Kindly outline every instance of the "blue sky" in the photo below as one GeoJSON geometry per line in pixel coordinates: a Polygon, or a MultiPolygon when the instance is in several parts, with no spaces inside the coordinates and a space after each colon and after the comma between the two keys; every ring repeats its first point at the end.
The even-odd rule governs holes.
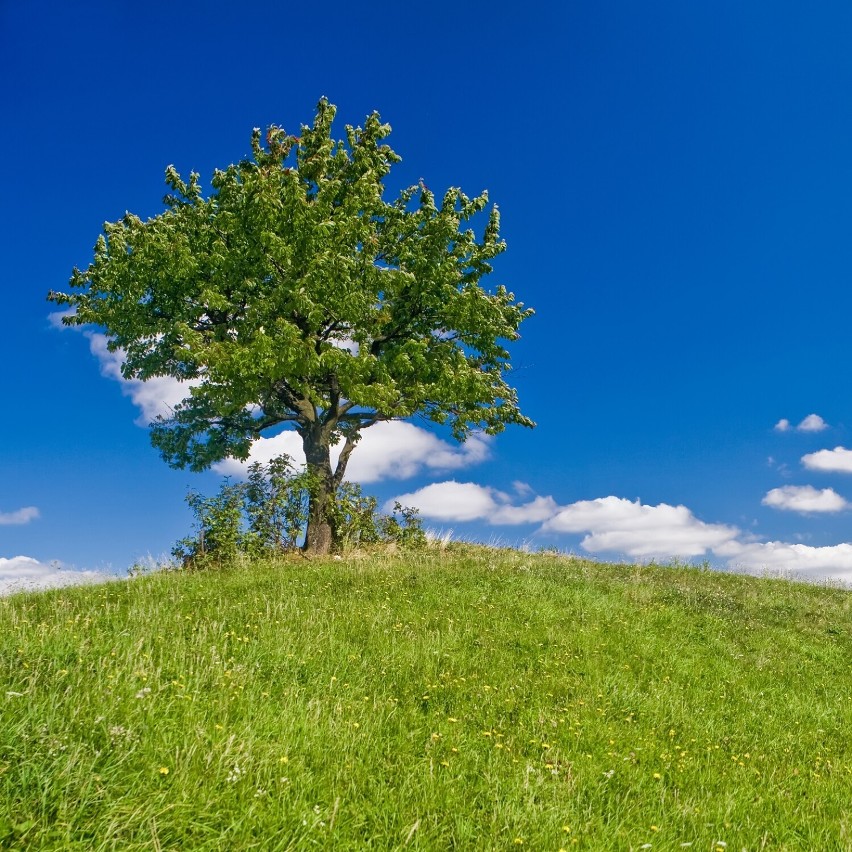
{"type": "Polygon", "coordinates": [[[744,570],[780,569],[852,581],[852,433],[850,316],[852,312],[852,12],[850,4],[628,2],[365,4],[325,3],[321,12],[306,4],[49,2],[0,4],[3,184],[0,196],[6,331],[0,338],[3,391],[0,439],[0,583],[23,577],[49,584],[60,571],[123,572],[138,556],[166,553],[192,522],[183,501],[187,488],[215,491],[221,476],[170,470],[150,446],[143,421],[175,388],[120,384],[98,338],[55,328],[45,293],[65,286],[73,265],[86,265],[103,222],[131,211],[144,217],[160,212],[167,164],[203,175],[248,155],[251,128],[276,123],[290,130],[309,120],[321,94],[339,106],[338,129],[377,109],[394,128],[390,142],[404,159],[393,174],[398,186],[424,178],[435,191],[458,184],[470,195],[487,187],[502,211],[502,229],[509,246],[491,276],[537,310],[512,352],[522,409],[540,425],[458,448],[413,424],[392,426],[355,451],[351,472],[384,501],[401,495],[420,506],[428,525],[466,538],[560,548],[605,559],[686,557],[744,570]]]}

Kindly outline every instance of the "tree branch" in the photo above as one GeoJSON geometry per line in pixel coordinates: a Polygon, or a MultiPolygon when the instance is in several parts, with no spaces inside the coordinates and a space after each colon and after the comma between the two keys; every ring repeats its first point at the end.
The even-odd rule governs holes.
{"type": "Polygon", "coordinates": [[[307,421],[312,422],[316,420],[316,408],[309,399],[296,393],[286,380],[280,378],[274,385],[273,392],[284,405],[298,415],[298,419],[303,419],[307,421]]]}
{"type": "Polygon", "coordinates": [[[354,430],[346,435],[345,442],[340,454],[333,477],[333,483],[335,490],[342,484],[349,458],[355,448],[360,437],[360,430],[354,430]]]}

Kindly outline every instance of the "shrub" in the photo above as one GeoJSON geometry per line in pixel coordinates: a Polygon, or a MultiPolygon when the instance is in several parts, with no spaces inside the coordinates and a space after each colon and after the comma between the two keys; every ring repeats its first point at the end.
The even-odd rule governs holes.
{"type": "Polygon", "coordinates": [[[244,501],[246,486],[242,484],[231,484],[227,479],[215,497],[206,497],[196,492],[190,492],[185,499],[195,515],[196,536],[180,539],[171,552],[186,567],[205,567],[211,563],[223,563],[232,562],[240,552],[245,550],[245,538],[242,527],[244,501]]]}
{"type": "MultiPolygon", "coordinates": [[[[285,454],[272,459],[267,465],[256,462],[250,465],[247,483],[231,484],[227,478],[215,497],[207,497],[191,491],[186,500],[195,517],[194,535],[181,539],[172,550],[172,554],[186,567],[199,568],[231,563],[242,554],[254,558],[274,556],[297,549],[304,540],[311,489],[310,474],[295,467],[290,457],[285,454]]],[[[377,511],[377,498],[364,494],[357,483],[345,482],[336,490],[332,511],[336,521],[337,539],[334,543],[335,550],[392,543],[407,550],[426,546],[426,537],[417,509],[395,503],[393,513],[388,516],[377,511]]]]}
{"type": "Polygon", "coordinates": [[[244,510],[248,526],[248,533],[245,539],[247,553],[258,556],[274,554],[295,549],[307,523],[308,513],[309,482],[307,472],[296,472],[289,455],[283,454],[271,460],[265,467],[257,461],[249,467],[249,474],[244,493],[244,510]]]}
{"type": "Polygon", "coordinates": [[[419,510],[413,507],[402,506],[399,502],[395,502],[393,514],[381,516],[379,520],[380,537],[387,541],[392,542],[405,549],[418,549],[426,546],[427,540],[419,514],[419,510]]]}

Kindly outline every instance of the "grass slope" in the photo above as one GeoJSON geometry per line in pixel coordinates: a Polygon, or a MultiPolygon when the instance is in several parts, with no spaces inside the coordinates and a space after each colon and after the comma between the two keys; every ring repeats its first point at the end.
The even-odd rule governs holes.
{"type": "Polygon", "coordinates": [[[852,595],[845,591],[689,569],[605,565],[544,555],[466,548],[441,553],[263,565],[214,573],[165,573],[98,587],[67,589],[0,599],[0,846],[6,848],[158,850],[163,849],[578,849],[815,850],[852,849],[852,678],[852,595]]]}

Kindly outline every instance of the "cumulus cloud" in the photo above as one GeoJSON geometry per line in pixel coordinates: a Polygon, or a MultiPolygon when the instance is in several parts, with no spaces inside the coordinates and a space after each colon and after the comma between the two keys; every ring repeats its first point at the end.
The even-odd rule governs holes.
{"type": "Polygon", "coordinates": [[[550,495],[546,497],[538,496],[529,502],[519,505],[513,505],[506,503],[498,506],[489,518],[490,523],[511,525],[542,522],[551,517],[560,508],[550,495]]]}
{"type": "Polygon", "coordinates": [[[838,445],[832,450],[826,449],[804,455],[801,460],[802,464],[808,469],[826,472],[833,472],[852,473],[852,451],[838,445]]]}
{"type": "Polygon", "coordinates": [[[817,432],[822,431],[828,428],[828,424],[818,414],[810,414],[801,421],[796,428],[798,431],[809,432],[817,432]]]}
{"type": "Polygon", "coordinates": [[[301,439],[295,431],[287,430],[273,437],[267,438],[260,438],[253,443],[249,458],[244,461],[228,458],[213,465],[213,470],[224,475],[239,478],[246,478],[248,467],[255,462],[266,464],[275,457],[286,454],[292,458],[297,465],[304,465],[305,461],[301,439]]]}
{"type": "MultiPolygon", "coordinates": [[[[589,553],[616,553],[639,559],[711,556],[722,560],[727,567],[752,573],[778,573],[808,580],[835,580],[852,582],[852,543],[821,547],[776,541],[763,542],[731,525],[705,523],[697,518],[687,507],[664,504],[652,506],[612,496],[560,506],[550,497],[538,497],[516,506],[511,496],[496,489],[469,482],[451,481],[432,484],[395,498],[402,504],[416,507],[428,519],[447,522],[479,521],[494,524],[541,523],[540,532],[582,534],[581,547],[589,553]]],[[[827,511],[839,501],[846,507],[845,500],[830,489],[821,491],[805,486],[773,490],[764,501],[769,505],[803,511],[827,511]]],[[[526,496],[530,492],[514,483],[515,495],[526,496]]],[[[391,499],[384,507],[389,511],[394,503],[391,499]]]]}
{"type": "Polygon", "coordinates": [[[481,486],[474,483],[451,480],[426,486],[414,492],[400,495],[386,503],[386,510],[390,510],[395,502],[418,509],[424,517],[435,520],[460,522],[478,520],[483,520],[495,525],[514,525],[528,523],[539,523],[552,516],[560,508],[551,497],[539,497],[520,505],[514,505],[509,495],[493,488],[481,486]]]}
{"type": "Polygon", "coordinates": [[[58,562],[46,564],[28,556],[17,556],[12,558],[0,558],[0,595],[9,594],[20,591],[27,591],[61,587],[73,585],[97,583],[116,579],[116,577],[102,572],[72,570],[65,568],[58,562]]]}
{"type": "Polygon", "coordinates": [[[788,419],[784,418],[780,420],[775,424],[774,429],[780,432],[787,432],[794,428],[800,432],[818,432],[827,429],[828,425],[822,417],[814,413],[805,417],[797,426],[793,427],[788,419]]]}
{"type": "Polygon", "coordinates": [[[612,551],[639,558],[661,558],[701,556],[736,538],[740,531],[732,526],[705,523],[697,518],[684,506],[673,506],[666,504],[651,506],[612,496],[586,501],[580,501],[565,507],[543,525],[544,530],[554,532],[588,533],[580,543],[584,549],[592,553],[612,551]]]}
{"type": "Polygon", "coordinates": [[[389,421],[376,424],[365,430],[359,443],[350,459],[346,477],[357,482],[367,483],[385,479],[403,479],[412,477],[421,471],[447,471],[460,469],[485,461],[490,455],[490,437],[480,434],[473,434],[462,444],[452,444],[442,440],[431,432],[403,421],[389,421]]]}
{"type": "MultiPolygon", "coordinates": [[[[361,438],[347,465],[346,479],[354,482],[369,483],[387,479],[406,479],[424,471],[440,472],[461,469],[483,461],[490,456],[490,438],[481,434],[472,435],[462,444],[451,444],[426,430],[404,421],[388,421],[378,423],[364,430],[361,438]]],[[[239,477],[245,476],[248,466],[255,461],[266,463],[273,457],[286,453],[300,466],[305,462],[301,439],[295,431],[288,430],[270,438],[261,438],[254,443],[249,459],[244,462],[233,459],[227,459],[215,465],[216,472],[239,477]]],[[[336,464],[343,443],[332,447],[332,463],[336,464]]]]}
{"type": "Polygon", "coordinates": [[[840,495],[831,488],[819,490],[811,486],[785,486],[770,490],[762,500],[763,505],[782,510],[794,511],[805,514],[810,513],[829,513],[841,511],[849,507],[849,503],[840,495]]]}
{"type": "Polygon", "coordinates": [[[431,484],[411,493],[401,494],[386,504],[386,510],[391,509],[395,501],[407,506],[417,508],[424,517],[436,520],[464,522],[486,518],[496,507],[492,489],[468,482],[452,481],[431,484]]]}
{"type": "Polygon", "coordinates": [[[26,524],[39,517],[40,513],[37,507],[29,506],[10,512],[0,512],[0,525],[21,525],[26,524]]]}

